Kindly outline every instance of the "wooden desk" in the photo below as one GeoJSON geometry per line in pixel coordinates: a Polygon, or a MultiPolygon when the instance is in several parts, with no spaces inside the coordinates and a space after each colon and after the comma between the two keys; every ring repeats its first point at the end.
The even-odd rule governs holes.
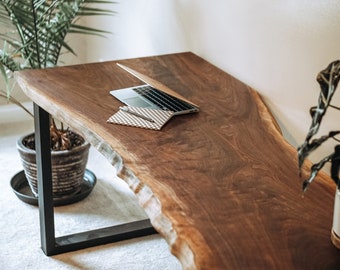
{"type": "Polygon", "coordinates": [[[119,174],[135,193],[150,218],[153,225],[166,239],[174,255],[178,257],[185,269],[340,269],[340,253],[331,243],[330,236],[335,187],[325,174],[319,177],[303,198],[298,173],[295,149],[285,142],[274,120],[257,93],[241,82],[191,53],[176,54],[119,61],[160,81],[200,105],[201,111],[197,114],[174,117],[160,132],[105,123],[108,117],[114,113],[121,104],[109,95],[109,90],[140,84],[140,81],[116,66],[116,62],[97,63],[42,70],[28,70],[17,74],[18,81],[25,92],[36,104],[82,133],[90,143],[106,156],[111,163],[119,169],[119,174]]]}

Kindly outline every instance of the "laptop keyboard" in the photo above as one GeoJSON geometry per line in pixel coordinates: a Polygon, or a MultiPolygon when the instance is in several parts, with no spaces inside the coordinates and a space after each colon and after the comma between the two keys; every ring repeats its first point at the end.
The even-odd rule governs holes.
{"type": "Polygon", "coordinates": [[[171,96],[154,88],[150,86],[142,86],[140,87],[134,88],[132,89],[148,100],[155,104],[160,108],[164,110],[169,110],[175,112],[193,109],[196,108],[190,104],[186,102],[171,96]]]}

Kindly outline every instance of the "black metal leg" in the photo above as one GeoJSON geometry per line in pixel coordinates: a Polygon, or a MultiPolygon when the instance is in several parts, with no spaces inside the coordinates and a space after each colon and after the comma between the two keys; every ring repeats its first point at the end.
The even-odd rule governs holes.
{"type": "Polygon", "coordinates": [[[40,223],[41,245],[44,252],[47,256],[52,253],[55,247],[55,239],[54,216],[52,186],[51,158],[50,145],[49,115],[48,113],[34,103],[35,129],[36,151],[37,172],[38,178],[38,197],[39,209],[40,223]]]}
{"type": "Polygon", "coordinates": [[[38,172],[38,196],[40,223],[41,245],[44,252],[47,256],[53,255],[99,245],[157,233],[148,219],[110,227],[73,234],[56,238],[55,235],[52,185],[51,158],[50,145],[49,114],[34,103],[35,129],[37,170],[38,172]]]}

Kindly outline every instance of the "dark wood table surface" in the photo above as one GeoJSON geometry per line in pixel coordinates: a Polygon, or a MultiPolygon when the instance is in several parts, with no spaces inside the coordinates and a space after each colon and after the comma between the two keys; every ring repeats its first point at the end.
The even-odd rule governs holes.
{"type": "Polygon", "coordinates": [[[41,70],[28,70],[17,74],[17,79],[24,91],[35,103],[85,136],[90,143],[106,156],[111,163],[118,168],[119,176],[126,181],[138,198],[141,205],[146,211],[153,225],[167,241],[173,253],[181,262],[185,269],[340,269],[340,254],[330,241],[335,186],[326,175],[322,173],[303,197],[297,165],[296,150],[285,141],[271,114],[256,91],[192,53],[180,53],[167,55],[124,60],[120,62],[163,83],[200,106],[200,113],[174,117],[160,132],[106,123],[107,119],[118,110],[121,103],[109,95],[109,91],[142,83],[117,66],[115,61],[80,65],[41,70]]]}

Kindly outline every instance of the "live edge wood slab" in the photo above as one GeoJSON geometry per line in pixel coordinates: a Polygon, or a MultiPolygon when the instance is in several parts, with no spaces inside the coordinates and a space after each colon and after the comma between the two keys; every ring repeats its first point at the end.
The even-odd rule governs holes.
{"type": "Polygon", "coordinates": [[[146,211],[153,225],[167,241],[173,253],[181,262],[185,269],[340,269],[340,252],[331,244],[330,237],[335,187],[327,176],[322,174],[303,197],[297,165],[296,150],[286,142],[271,114],[256,91],[192,53],[166,55],[125,60],[119,62],[153,78],[168,86],[200,106],[201,111],[196,114],[175,117],[160,131],[155,131],[110,124],[105,121],[116,111],[121,103],[109,95],[109,91],[142,83],[117,66],[115,61],[80,65],[41,70],[28,70],[16,74],[16,78],[26,94],[36,103],[54,116],[77,130],[118,169],[120,177],[125,180],[138,197],[140,204],[146,211]]]}

